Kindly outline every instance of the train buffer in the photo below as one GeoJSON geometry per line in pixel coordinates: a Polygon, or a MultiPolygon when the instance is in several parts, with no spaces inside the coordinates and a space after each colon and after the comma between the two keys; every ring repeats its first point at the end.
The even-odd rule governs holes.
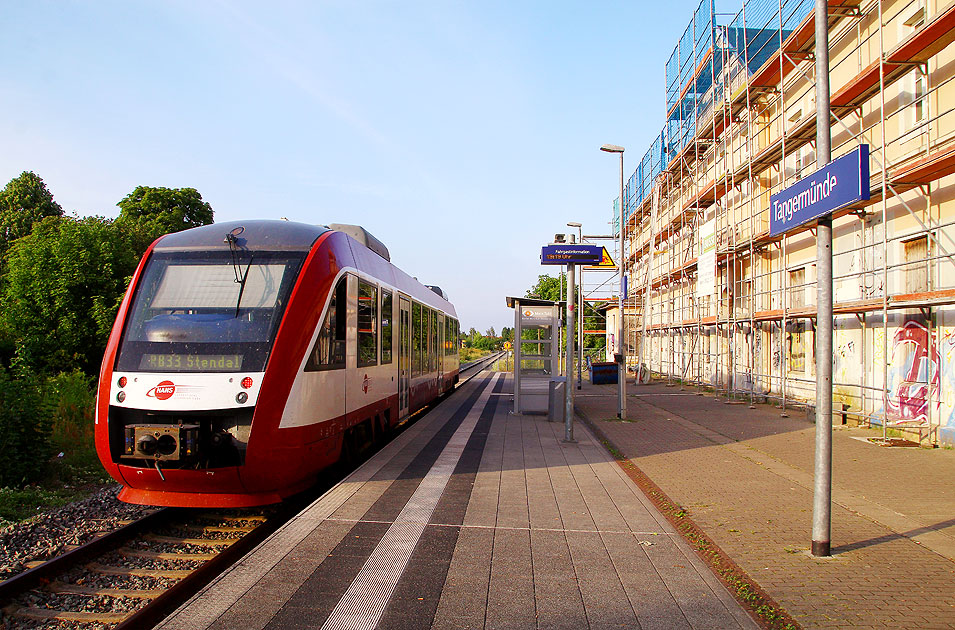
{"type": "Polygon", "coordinates": [[[750,618],[582,424],[575,444],[562,443],[563,427],[543,415],[514,415],[511,374],[488,372],[476,377],[409,428],[160,625],[165,629],[230,628],[511,628],[682,627],[757,628],[750,618]]]}

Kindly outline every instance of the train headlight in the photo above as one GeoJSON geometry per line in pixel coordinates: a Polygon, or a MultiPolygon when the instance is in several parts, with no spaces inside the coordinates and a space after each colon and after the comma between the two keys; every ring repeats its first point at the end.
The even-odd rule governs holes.
{"type": "Polygon", "coordinates": [[[119,391],[116,396],[116,400],[120,403],[122,403],[125,401],[126,395],[124,391],[119,391]]]}
{"type": "Polygon", "coordinates": [[[244,404],[248,399],[248,394],[245,392],[239,392],[236,396],[236,402],[240,404],[244,404]]]}

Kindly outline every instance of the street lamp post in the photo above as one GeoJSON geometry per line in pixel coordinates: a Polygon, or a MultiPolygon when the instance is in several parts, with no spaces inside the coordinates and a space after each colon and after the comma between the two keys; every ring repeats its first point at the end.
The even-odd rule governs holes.
{"type": "Polygon", "coordinates": [[[624,166],[623,161],[625,148],[610,144],[604,144],[599,150],[610,153],[619,153],[620,159],[619,219],[619,257],[618,266],[620,279],[619,304],[618,345],[619,350],[618,369],[618,417],[622,419],[626,418],[626,354],[624,316],[625,259],[624,250],[624,198],[623,194],[624,186],[624,166]]]}

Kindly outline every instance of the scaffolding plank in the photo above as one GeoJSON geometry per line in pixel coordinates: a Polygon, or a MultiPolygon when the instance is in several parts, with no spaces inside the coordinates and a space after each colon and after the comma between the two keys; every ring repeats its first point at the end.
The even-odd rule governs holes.
{"type": "Polygon", "coordinates": [[[955,3],[937,15],[927,24],[913,33],[907,38],[891,53],[886,57],[888,62],[924,62],[955,41],[955,3]]]}
{"type": "Polygon", "coordinates": [[[907,308],[929,307],[934,305],[951,303],[955,298],[955,289],[939,290],[896,295],[891,297],[889,303],[890,308],[896,309],[907,308]]]}
{"type": "Polygon", "coordinates": [[[924,157],[892,170],[889,180],[894,187],[898,184],[919,185],[931,182],[949,174],[955,173],[955,144],[939,149],[924,157]]]}
{"type": "Polygon", "coordinates": [[[892,84],[908,71],[909,66],[902,62],[891,62],[887,61],[881,64],[877,61],[868,66],[835,93],[831,99],[831,107],[838,109],[856,109],[878,93],[880,86],[879,69],[882,68],[882,84],[892,84]]]}

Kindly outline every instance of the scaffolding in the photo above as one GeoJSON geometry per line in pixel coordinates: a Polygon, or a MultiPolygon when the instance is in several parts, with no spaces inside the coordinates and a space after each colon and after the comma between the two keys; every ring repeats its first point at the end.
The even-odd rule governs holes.
{"type": "MultiPolygon", "coordinates": [[[[815,395],[815,224],[808,224],[782,235],[769,235],[769,198],[815,171],[815,133],[813,0],[748,0],[729,24],[717,25],[713,0],[702,0],[666,65],[667,121],[625,186],[624,232],[630,285],[625,300],[625,323],[631,371],[640,359],[654,376],[711,389],[730,400],[773,401],[783,409],[811,405],[815,395]],[[716,256],[701,256],[701,233],[714,231],[716,256]]],[[[880,426],[928,444],[955,443],[955,219],[955,46],[955,3],[950,0],[829,0],[832,156],[837,157],[869,144],[870,198],[833,214],[834,369],[833,373],[834,420],[880,426]]]]}

